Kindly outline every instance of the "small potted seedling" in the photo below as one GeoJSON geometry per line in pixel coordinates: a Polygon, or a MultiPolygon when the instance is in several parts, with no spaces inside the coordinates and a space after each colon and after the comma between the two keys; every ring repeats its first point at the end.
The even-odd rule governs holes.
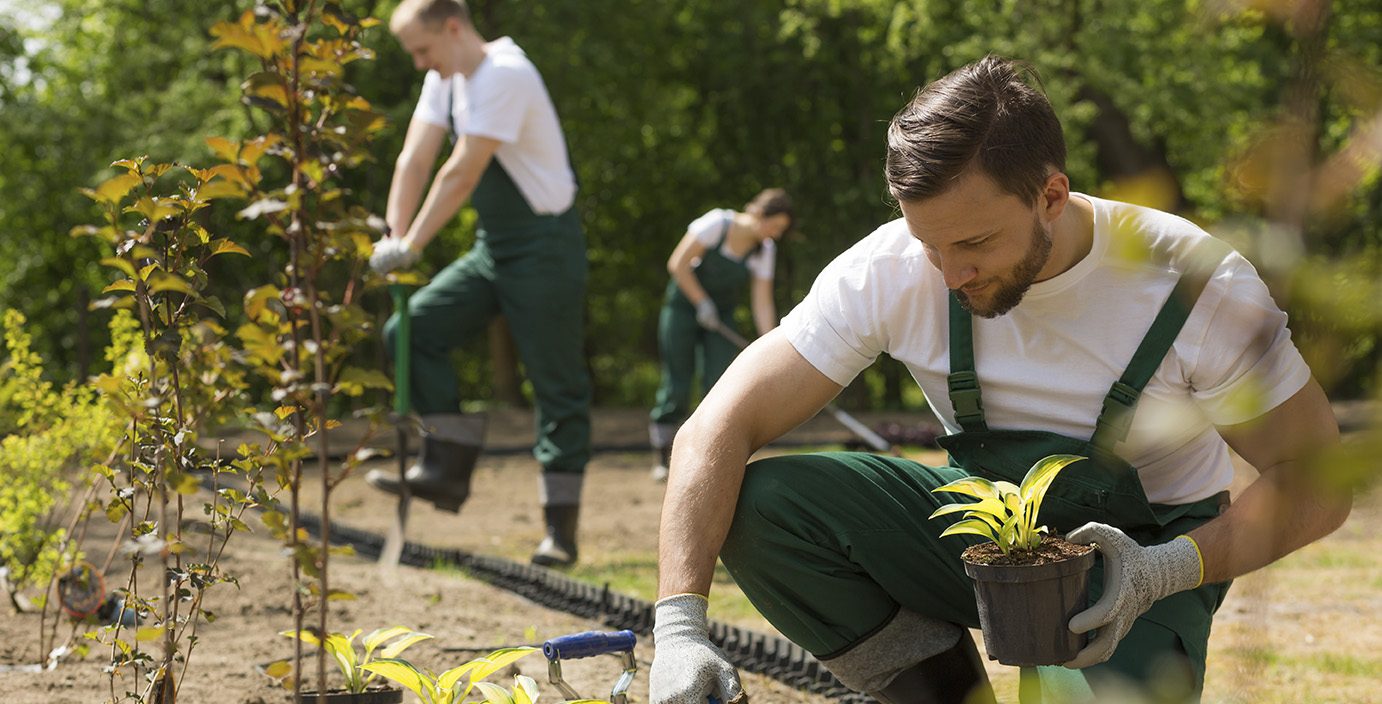
{"type": "MultiPolygon", "coordinates": [[[[359,643],[364,651],[358,653],[355,641],[362,631],[358,629],[348,636],[340,633],[331,633],[323,640],[315,630],[285,631],[279,634],[290,638],[296,637],[307,643],[325,649],[345,677],[345,688],[324,692],[302,692],[300,702],[312,704],[399,704],[403,698],[403,690],[374,683],[379,675],[367,669],[371,663],[396,657],[409,647],[433,636],[413,631],[401,625],[372,631],[359,643]]],[[[286,679],[292,668],[290,661],[284,660],[269,664],[265,673],[277,679],[286,679]]]]}
{"type": "MultiPolygon", "coordinates": [[[[522,675],[515,675],[512,690],[483,680],[524,657],[540,650],[534,647],[522,646],[501,649],[443,672],[439,675],[418,668],[403,658],[379,659],[364,666],[365,670],[389,679],[413,692],[422,704],[459,704],[466,702],[473,689],[477,689],[485,704],[532,704],[538,700],[539,694],[535,679],[522,675]]],[[[599,700],[583,700],[570,702],[570,704],[607,704],[599,700]]]]}
{"type": "Polygon", "coordinates": [[[1049,534],[1048,528],[1037,523],[1044,494],[1062,468],[1085,458],[1074,455],[1051,455],[1035,462],[1019,485],[976,477],[962,478],[932,491],[969,495],[978,501],[950,504],[933,511],[932,518],[963,512],[963,518],[946,528],[940,536],[970,534],[988,539],[965,549],[961,556],[967,573],[974,581],[978,613],[988,656],[1004,664],[1018,666],[1055,665],[1070,661],[1084,645],[1087,636],[1069,631],[1068,620],[1087,606],[1089,572],[1095,561],[1094,547],[1075,544],[1049,534]]]}

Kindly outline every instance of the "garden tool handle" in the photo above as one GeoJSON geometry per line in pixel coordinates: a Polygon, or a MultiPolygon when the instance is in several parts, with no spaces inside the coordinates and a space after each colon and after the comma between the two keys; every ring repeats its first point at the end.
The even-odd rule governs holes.
{"type": "Polygon", "coordinates": [[[636,643],[636,636],[631,630],[613,631],[591,631],[557,637],[544,642],[542,649],[548,660],[569,659],[580,659],[605,654],[631,651],[636,643]]]}
{"type": "Polygon", "coordinates": [[[391,284],[389,288],[397,321],[394,357],[395,380],[394,397],[394,411],[401,419],[411,411],[411,404],[409,395],[410,387],[409,381],[410,377],[410,317],[408,311],[409,290],[407,286],[400,284],[391,284]]]}

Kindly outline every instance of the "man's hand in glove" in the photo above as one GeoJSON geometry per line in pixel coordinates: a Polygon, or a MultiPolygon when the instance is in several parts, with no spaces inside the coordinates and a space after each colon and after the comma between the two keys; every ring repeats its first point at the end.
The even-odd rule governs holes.
{"type": "Polygon", "coordinates": [[[707,330],[716,330],[721,326],[721,322],[717,307],[713,300],[707,297],[695,306],[697,323],[707,330]]]}
{"type": "Polygon", "coordinates": [[[679,594],[659,600],[656,605],[654,633],[655,653],[650,675],[650,700],[652,704],[706,704],[711,695],[724,704],[747,704],[748,698],[743,692],[737,673],[722,651],[710,642],[708,634],[707,598],[698,594],[679,594]]]}
{"type": "Polygon", "coordinates": [[[390,237],[385,237],[375,242],[370,258],[370,266],[376,273],[385,274],[393,271],[410,267],[418,261],[420,253],[407,245],[402,238],[390,237]]]}
{"type": "Polygon", "coordinates": [[[1189,536],[1182,535],[1167,543],[1143,547],[1117,528],[1099,523],[1088,523],[1066,536],[1070,542],[1095,545],[1104,557],[1104,592],[1094,606],[1070,618],[1069,627],[1076,634],[1098,629],[1098,634],[1064,667],[1083,668],[1104,662],[1111,657],[1122,638],[1126,636],[1135,621],[1157,601],[1170,595],[1198,587],[1203,580],[1203,562],[1198,546],[1189,536]]]}

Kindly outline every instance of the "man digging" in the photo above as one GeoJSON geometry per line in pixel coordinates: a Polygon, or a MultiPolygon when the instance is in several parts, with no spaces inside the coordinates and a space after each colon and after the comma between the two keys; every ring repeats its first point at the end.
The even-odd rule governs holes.
{"type": "Polygon", "coordinates": [[[1233,580],[1328,534],[1346,520],[1352,499],[1322,482],[1313,460],[1339,438],[1327,399],[1290,339],[1285,317],[1248,261],[1186,220],[1150,209],[1070,192],[1061,126],[1046,98],[1024,82],[1020,66],[991,56],[928,85],[893,119],[888,132],[886,179],[903,217],[882,226],[826,266],[802,304],[737,359],[677,435],[662,516],[651,701],[655,704],[703,704],[711,693],[727,703],[743,695],[736,671],[707,637],[707,596],[717,554],[753,603],[780,632],[817,656],[844,684],[888,704],[994,700],[967,628],[979,627],[974,596],[958,555],[978,538],[938,537],[945,524],[927,517],[948,499],[930,490],[971,473],[1013,481],[994,468],[1021,468],[1058,451],[1090,457],[1065,469],[1052,488],[1041,520],[1073,541],[1096,545],[1103,558],[1091,585],[1098,602],[1069,621],[1074,632],[1098,631],[1067,667],[1082,669],[1098,697],[1131,680],[1175,701],[1199,699],[1212,617],[1233,580]],[[941,441],[954,466],[929,467],[901,459],[848,452],[781,456],[745,465],[753,452],[815,414],[882,353],[906,364],[949,433],[941,441]],[[1229,507],[1230,447],[1262,474],[1229,507]]]}
{"type": "MultiPolygon", "coordinates": [[[[584,469],[589,456],[590,379],[582,356],[587,261],[584,236],[573,203],[577,187],[557,115],[541,76],[520,48],[507,37],[488,42],[474,29],[464,0],[404,0],[391,17],[390,29],[426,76],[392,179],[386,218],[391,234],[376,243],[370,265],[381,274],[414,265],[422,249],[469,199],[480,220],[474,247],[410,298],[412,400],[424,423],[420,459],[405,475],[412,495],[455,513],[467,497],[480,438],[476,423],[459,413],[458,380],[448,357],[451,350],[475,338],[497,314],[505,315],[536,398],[536,441],[533,453],[542,467],[541,499],[547,535],[531,557],[539,565],[567,565],[577,559],[576,531],[584,469]],[[427,178],[449,136],[456,144],[428,187],[427,178]]],[[[396,495],[400,489],[395,474],[375,470],[366,479],[377,488],[396,495]]],[[[398,315],[385,328],[392,350],[398,315]]]]}

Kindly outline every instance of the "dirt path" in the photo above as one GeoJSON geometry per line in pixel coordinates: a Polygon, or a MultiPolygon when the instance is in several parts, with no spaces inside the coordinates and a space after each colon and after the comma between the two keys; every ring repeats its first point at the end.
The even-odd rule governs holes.
{"type": "MultiPolygon", "coordinates": [[[[1206,702],[1375,702],[1382,671],[1382,494],[1362,497],[1347,525],[1329,538],[1236,583],[1218,617],[1212,639],[1206,702]]],[[[386,578],[372,564],[358,559],[336,558],[332,584],[357,593],[358,600],[338,603],[333,620],[341,630],[403,624],[434,634],[438,638],[409,652],[425,666],[441,669],[470,657],[471,653],[442,653],[440,647],[486,647],[520,643],[531,626],[540,638],[596,628],[598,624],[550,610],[459,575],[405,568],[386,578]]],[[[205,629],[182,694],[183,701],[252,704],[288,701],[253,666],[291,654],[291,641],[274,634],[290,627],[287,567],[277,544],[258,536],[243,536],[232,550],[229,565],[241,575],[241,589],[223,588],[210,598],[220,620],[205,629]]],[[[653,598],[656,539],[663,487],[647,479],[648,455],[641,452],[603,452],[589,466],[581,528],[582,563],[569,574],[644,598],[653,598]]],[[[520,452],[484,457],[476,477],[474,495],[457,517],[417,505],[409,528],[410,540],[524,560],[543,533],[536,494],[539,475],[535,462],[520,452]]],[[[102,654],[96,653],[44,674],[0,673],[0,700],[9,704],[52,704],[101,701],[110,696],[101,671],[102,654]]],[[[389,523],[393,503],[368,488],[357,476],[344,483],[332,501],[336,521],[382,533],[389,523]]],[[[37,619],[5,613],[0,616],[0,663],[32,662],[37,619]]],[[[712,616],[747,628],[772,632],[722,573],[714,588],[712,616]]],[[[578,662],[567,670],[583,693],[604,694],[615,676],[613,659],[578,662]]],[[[791,691],[773,681],[750,675],[745,680],[756,702],[794,704],[825,702],[823,698],[791,691]]],[[[604,427],[624,429],[603,437],[637,443],[642,415],[630,413],[604,427]]],[[[991,665],[1001,701],[1015,702],[1016,671],[991,665]]],[[[646,638],[638,650],[642,668],[631,701],[645,703],[650,649],[646,638]]],[[[838,430],[825,425],[820,435],[798,433],[798,443],[839,440],[838,430]]],[[[538,655],[520,664],[525,672],[544,682],[543,662],[538,655]]],[[[510,426],[497,436],[505,442],[521,442],[524,429],[510,426]]],[[[939,461],[938,453],[919,453],[921,461],[939,461]]]]}

